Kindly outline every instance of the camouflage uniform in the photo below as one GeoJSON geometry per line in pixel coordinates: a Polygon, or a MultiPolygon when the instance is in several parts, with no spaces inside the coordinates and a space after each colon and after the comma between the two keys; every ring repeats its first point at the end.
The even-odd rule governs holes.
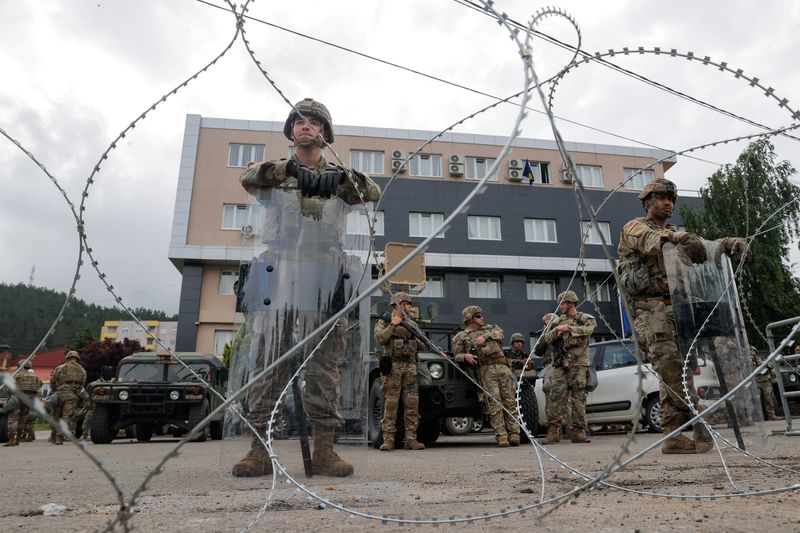
{"type": "MultiPolygon", "coordinates": [[[[8,441],[5,446],[13,446],[18,444],[22,435],[26,418],[30,411],[28,406],[20,400],[17,407],[7,413],[7,423],[8,441]]],[[[16,385],[21,394],[30,399],[36,396],[38,390],[37,386],[39,381],[37,377],[32,373],[22,368],[15,377],[16,385]]]]}
{"type": "MultiPolygon", "coordinates": [[[[276,209],[265,209],[263,244],[267,244],[267,251],[280,251],[282,260],[296,263],[347,264],[347,255],[344,251],[345,233],[345,212],[336,210],[335,200],[315,195],[307,196],[301,192],[300,181],[294,174],[298,167],[305,169],[296,158],[267,161],[251,165],[240,176],[241,186],[256,198],[274,197],[276,209]],[[290,217],[299,212],[303,219],[302,230],[314,232],[313,236],[300,231],[302,226],[292,227],[290,217]],[[333,216],[332,224],[318,223],[325,215],[333,216]],[[282,195],[272,195],[273,190],[282,191],[282,195]],[[289,234],[277,234],[278,228],[289,234]]],[[[346,320],[342,318],[333,328],[306,365],[303,405],[314,436],[314,473],[325,473],[321,464],[342,464],[332,449],[333,431],[344,423],[339,410],[340,382],[339,362],[345,350],[346,320]]],[[[317,312],[290,308],[262,313],[251,313],[252,338],[250,358],[257,370],[264,368],[296,342],[296,335],[303,337],[341,308],[345,301],[341,297],[336,301],[320,302],[317,312]]],[[[286,362],[255,384],[248,392],[248,422],[261,433],[265,432],[270,414],[280,393],[292,374],[291,363],[286,362]]],[[[365,174],[352,169],[349,174],[353,179],[341,178],[335,195],[349,205],[378,201],[381,189],[365,174]]],[[[263,448],[254,437],[250,453],[233,468],[234,476],[258,476],[272,472],[263,448]]],[[[333,131],[329,112],[323,105],[307,98],[296,105],[306,118],[318,118],[324,125],[324,142],[333,143],[333,131]]],[[[292,287],[285,287],[288,302],[306,295],[331,283],[326,279],[299,279],[290,281],[292,287]]],[[[316,164],[308,170],[315,172],[337,171],[338,167],[328,163],[321,155],[316,164]]],[[[292,125],[298,116],[294,109],[286,120],[284,134],[292,141],[292,125]]],[[[333,475],[349,475],[353,468],[349,465],[333,475]]],[[[238,290],[248,291],[246,284],[238,290]]],[[[321,135],[316,143],[323,143],[321,135]]],[[[298,357],[309,354],[305,350],[298,357]]]]}
{"type": "MultiPolygon", "coordinates": [[[[756,376],[756,382],[760,393],[762,405],[766,420],[773,420],[778,419],[775,410],[775,402],[772,384],[772,380],[771,376],[774,372],[774,366],[770,363],[765,370],[760,374],[756,376]]],[[[763,363],[763,359],[758,356],[757,352],[751,351],[751,357],[754,370],[763,363]]]]}
{"type": "Polygon", "coordinates": [[[456,334],[453,340],[453,351],[455,355],[455,360],[460,363],[465,362],[465,356],[471,353],[478,356],[481,384],[489,395],[487,411],[498,441],[512,439],[519,439],[520,428],[514,416],[500,408],[498,401],[511,413],[516,413],[515,392],[515,380],[507,359],[502,350],[502,344],[504,335],[503,330],[498,326],[486,325],[473,330],[466,329],[456,334]],[[475,346],[475,340],[481,336],[487,340],[482,348],[475,346]]]}
{"type": "Polygon", "coordinates": [[[560,427],[562,423],[568,421],[571,429],[586,432],[588,429],[585,412],[587,395],[588,349],[592,333],[597,325],[594,316],[578,311],[574,317],[564,314],[557,317],[544,335],[545,339],[551,346],[561,338],[567,355],[563,362],[558,361],[558,353],[554,348],[549,352],[551,357],[556,359],[552,365],[552,387],[549,394],[546,408],[548,425],[560,427]],[[559,337],[556,328],[562,325],[570,326],[570,330],[559,337]],[[556,366],[556,362],[562,363],[556,366]]]}
{"type": "MultiPolygon", "coordinates": [[[[25,417],[23,428],[18,436],[21,441],[31,442],[35,440],[35,435],[34,426],[36,418],[35,413],[31,412],[25,417]]],[[[32,369],[28,369],[27,371],[34,376],[36,383],[36,388],[33,396],[40,397],[41,388],[43,384],[41,381],[32,369]]]]}
{"type": "MultiPolygon", "coordinates": [[[[86,378],[86,372],[78,362],[77,353],[73,358],[68,355],[67,361],[55,369],[51,381],[51,389],[58,392],[58,408],[61,418],[65,420],[71,433],[74,435],[76,431],[76,421],[74,416],[79,407],[78,405],[82,394],[86,378]]],[[[63,436],[59,433],[56,437],[56,444],[63,442],[63,436]]]]}
{"type": "MultiPolygon", "coordinates": [[[[396,326],[386,320],[379,320],[374,329],[375,342],[384,347],[383,357],[391,358],[391,373],[381,377],[381,386],[384,398],[384,414],[381,424],[385,442],[390,441],[393,447],[399,402],[401,391],[404,407],[404,420],[406,445],[417,440],[416,432],[419,422],[418,406],[419,402],[417,369],[418,351],[426,346],[413,336],[411,332],[400,324],[396,326]]],[[[408,315],[402,320],[415,329],[417,325],[408,315]]]]}

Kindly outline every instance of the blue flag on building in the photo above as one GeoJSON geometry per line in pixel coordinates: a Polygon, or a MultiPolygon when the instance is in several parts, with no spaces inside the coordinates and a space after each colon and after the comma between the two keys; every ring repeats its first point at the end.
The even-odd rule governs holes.
{"type": "Polygon", "coordinates": [[[623,338],[631,337],[632,333],[632,327],[627,313],[623,304],[622,296],[618,289],[617,293],[619,309],[621,320],[623,332],[623,338]]]}
{"type": "Polygon", "coordinates": [[[525,159],[525,164],[524,169],[522,174],[524,178],[525,177],[528,178],[529,184],[532,184],[534,181],[534,174],[531,166],[529,161],[525,159]]]}

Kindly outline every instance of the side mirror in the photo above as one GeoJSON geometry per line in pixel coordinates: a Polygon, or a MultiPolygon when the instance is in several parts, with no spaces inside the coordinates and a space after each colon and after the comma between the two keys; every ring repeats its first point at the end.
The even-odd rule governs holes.
{"type": "Polygon", "coordinates": [[[112,366],[103,366],[101,369],[101,379],[104,381],[111,381],[113,378],[113,372],[114,370],[112,366]]]}
{"type": "Polygon", "coordinates": [[[218,372],[219,372],[218,376],[220,385],[221,384],[223,384],[227,382],[229,378],[229,369],[225,367],[221,368],[220,368],[218,372]]]}

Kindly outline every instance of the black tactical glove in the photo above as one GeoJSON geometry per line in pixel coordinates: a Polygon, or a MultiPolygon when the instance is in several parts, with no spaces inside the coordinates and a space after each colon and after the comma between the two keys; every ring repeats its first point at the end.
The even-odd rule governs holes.
{"type": "Polygon", "coordinates": [[[318,193],[320,179],[319,174],[293,160],[289,160],[286,165],[286,175],[297,178],[297,186],[303,196],[308,197],[316,196],[318,193]]]}
{"type": "Polygon", "coordinates": [[[323,198],[330,198],[337,193],[339,184],[343,176],[343,170],[339,168],[327,170],[319,174],[319,180],[318,195],[323,198]]]}

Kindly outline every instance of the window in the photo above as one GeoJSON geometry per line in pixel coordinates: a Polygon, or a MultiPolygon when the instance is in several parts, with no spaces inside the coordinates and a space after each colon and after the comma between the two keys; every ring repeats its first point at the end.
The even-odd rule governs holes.
{"type": "Polygon", "coordinates": [[[631,344],[614,344],[605,346],[604,356],[599,370],[607,370],[631,366],[635,366],[637,363],[635,355],[632,352],[634,348],[631,344]]]}
{"type": "Polygon", "coordinates": [[[624,177],[625,179],[624,188],[630,190],[642,190],[646,184],[654,179],[654,171],[647,169],[639,171],[638,169],[624,168],[624,177]],[[635,174],[635,177],[628,179],[635,174]]]}
{"type": "Polygon", "coordinates": [[[221,357],[223,353],[225,344],[230,344],[233,338],[234,331],[215,330],[214,335],[214,345],[213,349],[215,355],[221,357]]]}
{"type": "Polygon", "coordinates": [[[527,280],[527,300],[537,300],[556,301],[556,293],[555,282],[552,280],[527,280]]]}
{"type": "MultiPolygon", "coordinates": [[[[372,211],[367,212],[363,209],[359,208],[348,213],[347,218],[347,234],[356,235],[369,235],[370,233],[368,217],[370,220],[376,214],[372,211]]],[[[375,236],[384,236],[384,215],[383,211],[378,211],[373,223],[375,236]]]]}
{"type": "Polygon", "coordinates": [[[593,281],[589,281],[586,283],[585,290],[586,296],[588,300],[596,302],[610,302],[611,300],[610,290],[608,282],[593,281]]]}
{"type": "Polygon", "coordinates": [[[352,168],[361,172],[377,175],[383,175],[385,171],[384,166],[384,151],[371,151],[351,150],[350,155],[350,162],[352,168]]]}
{"type": "Polygon", "coordinates": [[[555,243],[557,242],[556,221],[551,219],[524,219],[525,240],[528,242],[544,242],[555,243]]]}
{"type": "Polygon", "coordinates": [[[410,161],[410,176],[417,176],[442,177],[442,159],[441,155],[423,154],[416,154],[410,161]]]}
{"type": "Polygon", "coordinates": [[[426,277],[426,282],[425,289],[419,295],[419,297],[428,298],[444,298],[444,280],[443,276],[438,276],[432,275],[426,277]]]}
{"type": "Polygon", "coordinates": [[[610,226],[609,222],[598,222],[599,227],[590,227],[592,222],[585,221],[581,221],[581,236],[585,241],[586,244],[602,244],[600,236],[601,232],[607,244],[611,244],[610,231],[610,226]],[[587,235],[587,229],[589,230],[587,235]]]}
{"type": "Polygon", "coordinates": [[[582,165],[577,165],[576,170],[578,178],[585,187],[596,187],[600,188],[604,187],[603,180],[602,166],[582,165]]]}
{"type": "Polygon", "coordinates": [[[255,206],[239,204],[223,204],[223,214],[222,229],[229,230],[240,230],[246,225],[256,226],[255,221],[255,215],[256,211],[255,206]]]}
{"type": "Polygon", "coordinates": [[[237,273],[232,271],[220,271],[219,292],[220,295],[230,295],[234,294],[233,285],[237,277],[237,273]]]}
{"type": "Polygon", "coordinates": [[[501,240],[501,218],[488,216],[468,216],[468,238],[475,240],[501,240]]]}
{"type": "MultiPolygon", "coordinates": [[[[443,213],[433,213],[409,212],[409,236],[414,237],[427,237],[431,235],[436,228],[440,227],[444,219],[443,213]]],[[[441,233],[435,237],[443,238],[445,234],[441,233]]]]}
{"type": "Polygon", "coordinates": [[[264,155],[265,145],[238,144],[231,143],[229,146],[229,152],[228,167],[245,167],[251,162],[260,162],[264,160],[264,155]]]}
{"type": "MultiPolygon", "coordinates": [[[[488,169],[494,164],[495,159],[491,158],[484,158],[466,157],[466,175],[467,179],[479,180],[485,177],[488,169]]],[[[498,181],[497,173],[488,181],[498,181]]]]}
{"type": "MultiPolygon", "coordinates": [[[[545,162],[525,161],[530,167],[533,177],[532,183],[543,184],[550,184],[549,175],[549,163],[545,162]]],[[[525,169],[523,167],[523,174],[525,169]]]]}
{"type": "Polygon", "coordinates": [[[477,298],[498,299],[501,297],[500,278],[491,277],[469,277],[469,298],[477,298]]]}

